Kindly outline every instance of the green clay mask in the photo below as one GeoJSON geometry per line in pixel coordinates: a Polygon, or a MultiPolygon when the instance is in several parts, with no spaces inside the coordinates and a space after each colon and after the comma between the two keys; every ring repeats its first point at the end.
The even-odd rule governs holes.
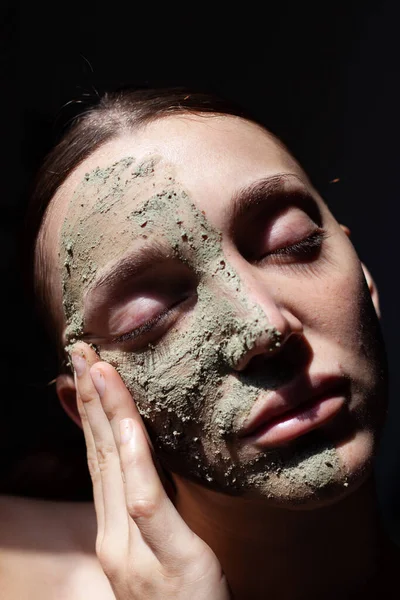
{"type": "MultiPolygon", "coordinates": [[[[162,464],[173,472],[223,492],[233,494],[254,493],[276,498],[300,498],[324,488],[337,478],[340,468],[335,449],[313,432],[287,447],[266,451],[244,447],[236,436],[238,429],[261,394],[282,385],[291,373],[264,371],[254,373],[240,372],[234,369],[261,337],[272,350],[280,344],[280,332],[270,325],[263,310],[250,299],[239,276],[229,264],[224,253],[220,234],[208,221],[176,179],[174,169],[154,156],[139,164],[130,156],[104,169],[98,168],[87,174],[75,192],[62,229],[61,246],[61,263],[67,346],[88,332],[84,316],[87,292],[102,273],[105,266],[116,262],[131,249],[138,249],[155,242],[161,244],[167,254],[165,260],[177,266],[178,272],[187,273],[189,293],[189,307],[181,312],[178,321],[166,331],[161,339],[138,348],[133,345],[130,349],[127,339],[117,342],[111,335],[96,346],[101,358],[115,366],[131,393],[144,420],[162,464]]],[[[170,285],[169,278],[163,276],[161,267],[156,265],[154,289],[160,294],[164,285],[170,285]]],[[[132,293],[132,298],[144,296],[137,287],[132,293]]]]}

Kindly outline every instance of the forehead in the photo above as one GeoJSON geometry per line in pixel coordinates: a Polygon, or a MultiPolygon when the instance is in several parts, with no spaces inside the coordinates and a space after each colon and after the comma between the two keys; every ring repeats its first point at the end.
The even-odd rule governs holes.
{"type": "MultiPolygon", "coordinates": [[[[215,206],[223,210],[230,197],[237,189],[250,183],[256,179],[282,172],[299,173],[305,180],[305,176],[297,163],[272,135],[258,125],[237,117],[223,116],[190,116],[186,115],[163,118],[149,124],[139,130],[112,140],[97,150],[82,163],[67,179],[56,195],[53,207],[59,224],[67,215],[69,209],[73,208],[72,203],[74,193],[87,173],[98,167],[106,168],[127,156],[133,156],[138,163],[150,155],[156,155],[162,158],[157,170],[162,170],[163,164],[174,167],[175,175],[183,187],[190,193],[192,198],[200,206],[204,202],[210,204],[208,214],[212,219],[215,206]]],[[[80,212],[84,209],[91,210],[91,205],[87,203],[80,212]]]]}
{"type": "MultiPolygon", "coordinates": [[[[259,179],[280,173],[294,173],[306,181],[306,177],[298,164],[277,140],[262,127],[238,117],[222,116],[167,116],[150,123],[136,131],[124,135],[108,142],[94,152],[74,170],[58,191],[50,207],[45,223],[43,239],[50,267],[55,274],[58,270],[61,238],[63,224],[68,222],[71,233],[87,217],[89,222],[98,198],[95,194],[86,194],[83,203],[79,191],[86,175],[97,169],[106,169],[128,157],[134,157],[136,164],[140,164],[150,156],[157,156],[157,171],[162,185],[171,172],[199,209],[206,212],[208,220],[218,229],[222,229],[227,206],[237,190],[259,179]]],[[[121,219],[118,210],[112,210],[102,222],[101,227],[118,231],[121,219]]],[[[125,204],[129,202],[134,210],[136,204],[146,200],[146,190],[123,200],[125,204]]]]}

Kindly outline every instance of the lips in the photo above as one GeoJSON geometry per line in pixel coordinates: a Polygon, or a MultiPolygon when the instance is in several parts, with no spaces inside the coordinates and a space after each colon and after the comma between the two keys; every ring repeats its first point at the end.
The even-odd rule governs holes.
{"type": "Polygon", "coordinates": [[[346,402],[346,392],[347,382],[342,376],[328,375],[319,375],[312,378],[301,377],[276,391],[270,392],[267,398],[263,397],[258,400],[252,408],[248,417],[243,424],[239,432],[239,437],[249,442],[253,442],[264,447],[278,445],[285,443],[316,428],[331,420],[340,410],[346,402]]]}

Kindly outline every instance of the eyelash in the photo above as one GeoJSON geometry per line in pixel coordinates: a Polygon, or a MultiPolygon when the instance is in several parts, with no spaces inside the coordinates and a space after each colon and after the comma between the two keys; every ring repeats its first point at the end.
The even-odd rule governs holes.
{"type": "Polygon", "coordinates": [[[142,335],[150,332],[155,326],[160,325],[168,318],[171,317],[173,312],[184,302],[189,298],[185,298],[180,300],[171,306],[167,308],[155,317],[147,321],[139,327],[126,333],[111,340],[112,343],[118,344],[122,344],[136,339],[142,335]]]}
{"type": "Polygon", "coordinates": [[[113,339],[112,340],[113,343],[122,343],[136,338],[143,334],[148,332],[156,325],[161,321],[171,312],[172,308],[167,308],[155,317],[149,320],[139,327],[131,331],[124,334],[113,339]]]}
{"type": "Polygon", "coordinates": [[[285,258],[295,257],[300,257],[305,259],[310,258],[310,260],[316,251],[320,249],[323,242],[328,236],[327,232],[323,228],[318,228],[308,237],[294,244],[269,252],[263,257],[255,262],[260,263],[265,261],[269,258],[273,256],[275,261],[284,263],[286,262],[285,258]]]}
{"type": "MultiPolygon", "coordinates": [[[[262,263],[272,256],[279,262],[285,263],[285,257],[296,257],[311,258],[314,253],[321,248],[322,242],[329,236],[323,228],[319,228],[308,237],[294,244],[272,251],[262,258],[257,260],[258,263],[262,263]]],[[[134,340],[154,329],[158,325],[162,324],[167,318],[171,316],[174,311],[182,302],[182,299],[179,302],[161,312],[159,315],[149,320],[139,327],[116,338],[112,339],[112,343],[121,344],[134,340]]]]}

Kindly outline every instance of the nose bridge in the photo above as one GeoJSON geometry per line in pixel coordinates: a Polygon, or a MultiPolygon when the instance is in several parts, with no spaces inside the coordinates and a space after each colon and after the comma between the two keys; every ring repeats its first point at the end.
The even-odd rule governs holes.
{"type": "Polygon", "coordinates": [[[281,341],[284,341],[289,332],[289,323],[284,309],[274,293],[273,282],[269,282],[264,278],[260,277],[255,267],[247,264],[241,272],[241,280],[244,297],[250,310],[255,306],[260,311],[269,326],[280,333],[281,341]]]}
{"type": "Polygon", "coordinates": [[[236,370],[243,370],[251,358],[257,354],[266,353],[270,354],[279,351],[289,337],[294,333],[302,333],[302,327],[297,318],[290,314],[277,299],[267,280],[257,275],[257,269],[253,266],[246,262],[234,270],[227,264],[220,283],[224,289],[230,278],[234,280],[234,289],[229,289],[229,300],[236,317],[236,327],[231,331],[225,345],[225,358],[230,367],[236,370]]]}
{"type": "Polygon", "coordinates": [[[262,315],[264,321],[269,326],[280,332],[283,338],[287,332],[289,324],[281,303],[277,300],[273,282],[264,277],[260,276],[259,269],[250,264],[246,260],[241,260],[234,270],[240,282],[240,288],[237,290],[238,294],[238,300],[248,315],[255,311],[262,315]]]}

